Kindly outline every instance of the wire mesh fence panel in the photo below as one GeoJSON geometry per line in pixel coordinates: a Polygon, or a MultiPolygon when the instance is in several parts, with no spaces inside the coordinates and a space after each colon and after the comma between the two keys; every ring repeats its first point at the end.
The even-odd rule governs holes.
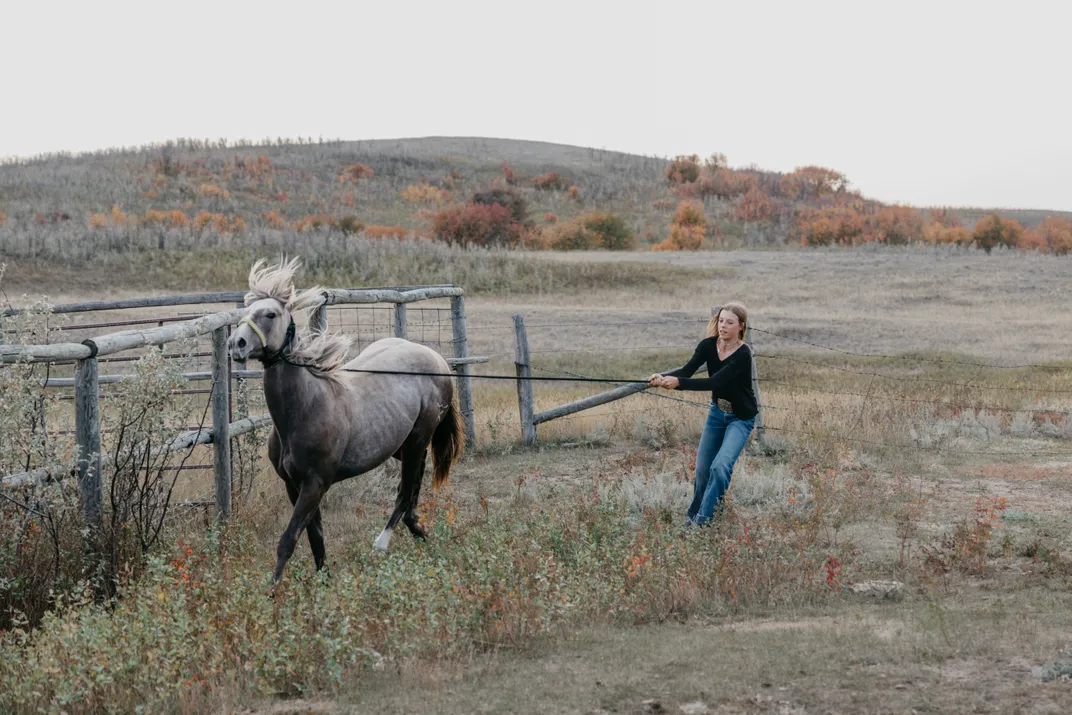
{"type": "Polygon", "coordinates": [[[455,356],[451,322],[451,307],[421,307],[409,307],[407,311],[408,322],[407,333],[409,340],[431,347],[445,356],[455,356]]]}
{"type": "MultiPolygon", "coordinates": [[[[345,334],[352,339],[350,355],[354,356],[378,340],[396,336],[396,309],[393,304],[373,305],[337,305],[326,308],[327,331],[345,334]]],[[[427,346],[448,357],[453,356],[454,345],[451,323],[451,310],[449,306],[416,306],[411,304],[406,306],[404,330],[407,339],[427,346]]]]}

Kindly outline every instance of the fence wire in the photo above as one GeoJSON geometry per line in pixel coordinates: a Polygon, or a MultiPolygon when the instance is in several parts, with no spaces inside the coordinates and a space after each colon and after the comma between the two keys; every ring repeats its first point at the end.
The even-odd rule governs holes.
{"type": "MultiPolygon", "coordinates": [[[[819,432],[775,426],[764,424],[764,430],[806,436],[823,440],[833,439],[889,449],[921,450],[962,455],[987,456],[1010,456],[1023,457],[1027,456],[1072,457],[1072,452],[1068,451],[1033,450],[969,450],[939,445],[930,445],[917,441],[913,443],[894,443],[871,440],[833,432],[819,432]]],[[[709,400],[699,401],[644,391],[635,393],[647,397],[673,401],[699,409],[706,410],[710,408],[709,400]]],[[[533,365],[532,369],[581,378],[586,377],[578,373],[549,369],[533,365]]],[[[786,407],[762,403],[760,409],[787,409],[786,407]]],[[[616,410],[615,414],[622,413],[626,414],[648,412],[647,410],[616,410]]],[[[582,412],[555,419],[574,419],[585,416],[582,412]]]]}

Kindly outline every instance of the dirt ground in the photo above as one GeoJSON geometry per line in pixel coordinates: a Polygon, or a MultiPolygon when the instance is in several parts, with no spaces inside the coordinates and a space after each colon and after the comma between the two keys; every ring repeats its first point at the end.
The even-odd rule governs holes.
{"type": "MultiPolygon", "coordinates": [[[[1021,654],[1005,652],[960,652],[966,640],[984,637],[971,627],[936,642],[927,632],[935,615],[917,604],[866,608],[850,605],[835,615],[811,616],[802,614],[747,622],[670,624],[574,634],[570,639],[522,655],[496,654],[456,668],[438,668],[373,675],[361,682],[361,690],[339,700],[280,703],[256,712],[287,713],[631,713],[779,713],[1063,713],[1072,707],[1072,691],[1066,682],[1042,683],[1032,672],[1032,661],[1021,654]]],[[[1016,609],[1013,603],[968,610],[953,609],[941,615],[962,625],[987,614],[994,608],[1016,609]]],[[[1066,639],[1070,623],[1060,625],[1066,639]]]]}

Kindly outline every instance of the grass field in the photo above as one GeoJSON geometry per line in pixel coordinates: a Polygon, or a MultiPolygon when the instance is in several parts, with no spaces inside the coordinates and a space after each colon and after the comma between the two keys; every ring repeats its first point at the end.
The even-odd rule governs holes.
{"type": "MultiPolygon", "coordinates": [[[[678,254],[464,255],[470,277],[494,274],[509,260],[520,266],[509,281],[483,284],[468,297],[470,352],[492,357],[477,373],[513,372],[512,314],[524,314],[536,370],[633,379],[683,363],[700,337],[712,304],[738,298],[750,305],[768,440],[751,445],[735,471],[730,508],[720,527],[695,535],[678,527],[690,493],[689,472],[704,408],[702,395],[654,391],[692,404],[642,394],[539,428],[540,446],[521,448],[513,384],[475,381],[478,438],[444,492],[425,494],[424,517],[434,536],[423,546],[399,535],[386,559],[369,554],[395,496],[392,466],[338,485],[324,504],[331,579],[313,577],[306,543],[300,545],[276,600],[262,598],[275,543],[289,514],[281,484],[264,468],[246,506],[221,538],[207,538],[199,518],[188,519],[178,543],[128,591],[113,613],[85,608],[65,611],[25,638],[5,633],[3,682],[13,708],[58,707],[104,711],[152,701],[158,710],[271,712],[678,712],[749,713],[876,712],[1068,712],[1072,694],[1061,674],[1072,673],[1069,518],[1072,496],[1072,367],[1067,348],[1072,260],[1024,254],[888,249],[678,254]],[[878,579],[904,583],[903,599],[887,602],[853,595],[846,586],[878,579]]],[[[44,290],[65,300],[116,297],[105,285],[74,282],[68,268],[14,263],[4,281],[7,292],[44,290]]],[[[600,391],[598,386],[545,383],[536,386],[537,410],[600,391]]],[[[197,288],[237,289],[241,253],[197,288]]],[[[394,282],[417,282],[406,263],[385,259],[394,282]]],[[[304,278],[352,277],[321,265],[304,278]]]]}

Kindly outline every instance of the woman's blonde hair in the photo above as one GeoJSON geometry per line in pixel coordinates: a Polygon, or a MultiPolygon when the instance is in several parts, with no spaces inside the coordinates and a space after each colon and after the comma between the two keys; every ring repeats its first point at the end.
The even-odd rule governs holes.
{"type": "Polygon", "coordinates": [[[741,326],[739,337],[743,342],[745,337],[747,328],[748,312],[746,307],[741,302],[729,302],[722,306],[709,322],[704,335],[705,338],[714,337],[718,335],[718,323],[721,312],[729,310],[734,313],[740,322],[741,326]]]}

